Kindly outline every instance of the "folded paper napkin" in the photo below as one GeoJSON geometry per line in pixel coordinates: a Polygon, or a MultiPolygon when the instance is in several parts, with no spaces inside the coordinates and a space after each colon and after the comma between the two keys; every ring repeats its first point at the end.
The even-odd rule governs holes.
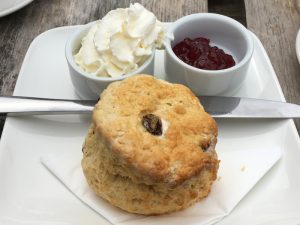
{"type": "Polygon", "coordinates": [[[227,152],[223,152],[218,154],[221,161],[217,179],[213,184],[211,192],[207,198],[185,210],[164,215],[154,216],[145,216],[128,213],[108,204],[107,202],[96,196],[87,184],[81,168],[81,152],[74,154],[74,151],[64,155],[49,155],[42,157],[41,162],[78,198],[104,217],[113,224],[124,225],[130,225],[137,224],[141,225],[150,224],[170,224],[174,225],[187,224],[195,224],[199,225],[208,224],[212,224],[220,220],[231,212],[234,208],[242,199],[278,160],[281,156],[281,150],[277,147],[269,147],[271,148],[253,149],[246,149],[227,152]]]}

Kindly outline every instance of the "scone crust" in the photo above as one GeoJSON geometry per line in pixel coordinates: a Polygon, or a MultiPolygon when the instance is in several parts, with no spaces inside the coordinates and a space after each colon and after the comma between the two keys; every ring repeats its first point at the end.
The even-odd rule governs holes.
{"type": "Polygon", "coordinates": [[[96,131],[92,123],[85,141],[83,151],[84,156],[82,160],[82,166],[84,174],[91,189],[99,196],[106,200],[111,204],[129,212],[147,215],[154,215],[173,212],[184,209],[199,201],[208,195],[211,189],[212,183],[215,180],[217,167],[212,165],[201,170],[199,174],[188,180],[175,188],[169,188],[166,184],[158,183],[148,185],[140,179],[135,179],[128,168],[121,164],[115,154],[111,154],[111,151],[96,131]]]}
{"type": "Polygon", "coordinates": [[[218,165],[218,161],[214,150],[216,142],[217,132],[217,126],[215,121],[205,112],[198,99],[187,87],[177,84],[171,84],[148,75],[138,75],[126,79],[121,82],[112,83],[101,95],[101,100],[96,104],[92,118],[95,129],[99,137],[116,158],[121,166],[130,175],[132,180],[138,180],[148,185],[160,183],[164,184],[171,188],[175,188],[193,177],[198,175],[203,169],[210,169],[215,172],[214,180],[218,165]],[[155,136],[146,131],[142,124],[142,116],[151,113],[167,122],[167,128],[162,136],[155,136]]]}

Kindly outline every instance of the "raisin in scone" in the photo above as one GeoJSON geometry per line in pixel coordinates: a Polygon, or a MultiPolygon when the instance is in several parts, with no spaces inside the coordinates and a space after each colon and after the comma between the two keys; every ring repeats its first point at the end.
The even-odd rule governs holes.
{"type": "Polygon", "coordinates": [[[82,168],[88,183],[95,193],[113,205],[129,212],[148,215],[167,213],[183,209],[206,197],[209,193],[213,182],[216,178],[219,163],[215,149],[217,138],[217,124],[204,110],[199,101],[187,87],[177,84],[171,84],[148,75],[137,75],[118,82],[111,83],[101,95],[101,99],[94,108],[91,125],[83,147],[82,168]]]}

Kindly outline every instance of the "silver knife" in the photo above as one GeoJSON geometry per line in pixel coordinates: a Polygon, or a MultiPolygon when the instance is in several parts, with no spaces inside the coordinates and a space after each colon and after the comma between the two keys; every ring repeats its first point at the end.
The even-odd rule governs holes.
{"type": "MultiPolygon", "coordinates": [[[[248,98],[231,97],[211,96],[202,96],[198,98],[207,112],[216,118],[291,118],[300,118],[300,106],[295,104],[276,101],[248,98]]],[[[95,100],[75,100],[53,99],[40,98],[26,97],[12,96],[10,97],[0,97],[0,113],[7,113],[10,115],[22,115],[58,114],[74,114],[91,113],[97,101],[95,100]]]]}

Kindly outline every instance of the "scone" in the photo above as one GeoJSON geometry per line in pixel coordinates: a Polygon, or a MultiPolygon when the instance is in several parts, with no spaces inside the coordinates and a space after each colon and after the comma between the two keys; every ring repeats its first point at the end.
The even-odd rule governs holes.
{"type": "Polygon", "coordinates": [[[168,213],[186,208],[205,197],[209,194],[213,182],[216,178],[219,163],[215,149],[217,138],[217,124],[204,110],[197,98],[187,87],[177,84],[171,84],[148,75],[137,75],[118,82],[111,83],[101,95],[101,99],[94,108],[91,125],[83,147],[83,153],[82,166],[84,174],[89,185],[95,193],[113,205],[129,212],[148,215],[168,213]]]}

